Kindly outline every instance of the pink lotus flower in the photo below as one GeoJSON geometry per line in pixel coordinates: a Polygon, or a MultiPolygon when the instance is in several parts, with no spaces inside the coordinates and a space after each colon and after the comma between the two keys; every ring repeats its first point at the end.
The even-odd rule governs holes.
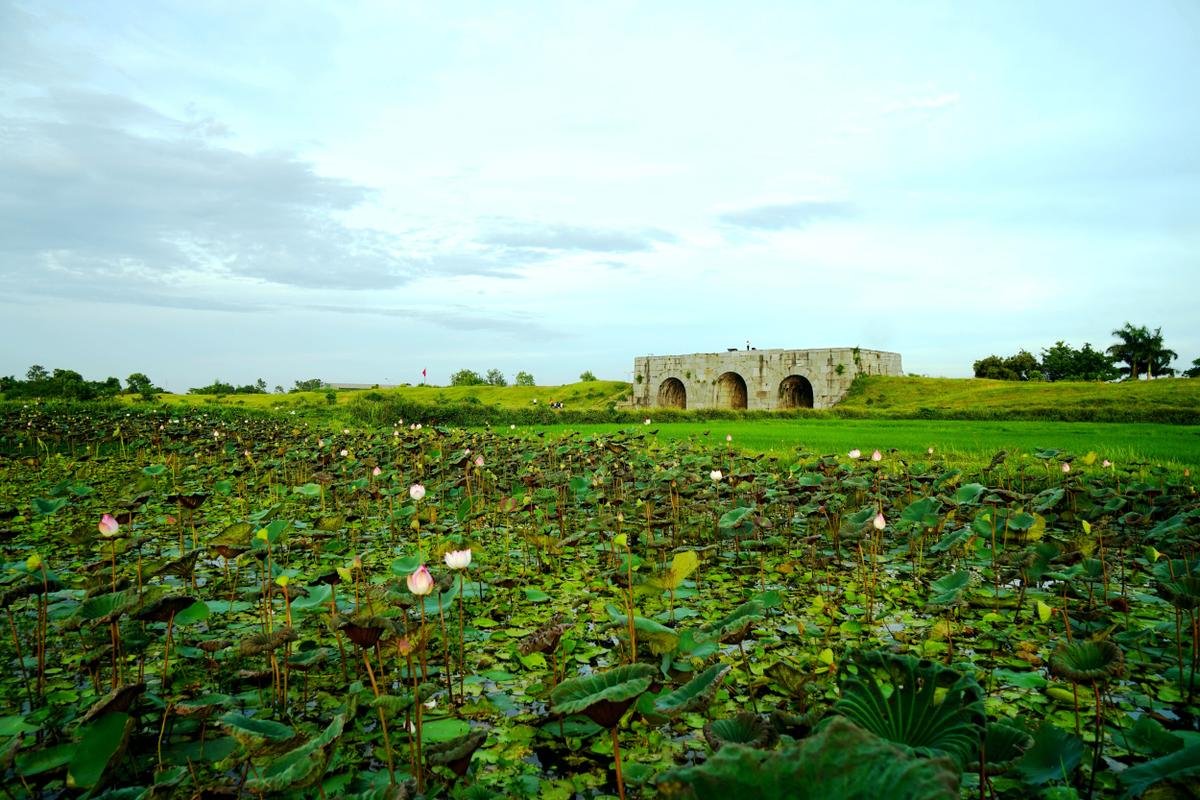
{"type": "Polygon", "coordinates": [[[421,501],[426,495],[426,489],[422,484],[416,483],[411,485],[409,491],[410,497],[415,501],[421,501]]]}
{"type": "Polygon", "coordinates": [[[346,457],[350,454],[349,453],[347,449],[343,449],[341,451],[340,449],[340,454],[342,457],[346,457]]]}
{"type": "Polygon", "coordinates": [[[927,454],[931,456],[932,456],[934,452],[934,448],[930,446],[927,450],[927,454]]]}
{"type": "Polygon", "coordinates": [[[727,442],[731,442],[732,440],[732,436],[731,434],[727,434],[726,436],[726,440],[727,442]]]}
{"type": "Polygon", "coordinates": [[[406,580],[409,591],[415,595],[420,596],[424,596],[430,594],[434,587],[434,579],[425,565],[421,565],[418,569],[409,575],[406,580]]]}
{"type": "Polygon", "coordinates": [[[1063,462],[1061,468],[1063,473],[1069,473],[1071,469],[1069,462],[1063,462]]]}
{"type": "Polygon", "coordinates": [[[883,457],[881,452],[877,449],[872,453],[871,460],[874,462],[880,462],[883,457]]]}
{"type": "Polygon", "coordinates": [[[483,468],[485,461],[482,455],[477,455],[474,461],[475,466],[479,468],[483,468]]]}
{"type": "Polygon", "coordinates": [[[1109,459],[1104,459],[1102,463],[1102,467],[1104,468],[1108,468],[1112,467],[1112,463],[1109,459]]]}
{"type": "Polygon", "coordinates": [[[102,517],[98,525],[98,529],[101,535],[108,538],[115,536],[119,529],[119,524],[115,518],[110,514],[105,513],[102,517]]]}
{"type": "Polygon", "coordinates": [[[857,459],[861,457],[861,451],[856,448],[848,452],[848,457],[852,459],[857,459]]]}
{"type": "Polygon", "coordinates": [[[463,550],[447,552],[444,556],[445,563],[448,568],[454,570],[460,570],[465,569],[471,564],[472,554],[470,548],[463,550]]]}
{"type": "Polygon", "coordinates": [[[723,473],[719,470],[712,470],[710,473],[710,478],[715,482],[721,481],[723,477],[723,473]]]}
{"type": "Polygon", "coordinates": [[[380,476],[383,473],[380,467],[377,466],[373,468],[372,473],[373,476],[376,477],[380,476]]]}
{"type": "Polygon", "coordinates": [[[651,424],[651,420],[650,418],[646,418],[645,417],[643,425],[649,425],[651,424]]]}
{"type": "Polygon", "coordinates": [[[882,531],[886,526],[886,521],[882,512],[878,512],[873,521],[873,527],[877,530],[882,531]]]}

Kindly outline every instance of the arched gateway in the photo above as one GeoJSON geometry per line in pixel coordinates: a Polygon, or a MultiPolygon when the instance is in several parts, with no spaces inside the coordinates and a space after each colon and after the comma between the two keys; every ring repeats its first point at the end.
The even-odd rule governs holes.
{"type": "Polygon", "coordinates": [[[671,407],[683,409],[687,407],[686,396],[686,389],[682,381],[676,378],[668,378],[660,383],[657,405],[661,407],[671,407]]]}
{"type": "Polygon", "coordinates": [[[634,382],[631,404],[636,407],[715,408],[766,410],[797,408],[830,408],[843,398],[857,375],[902,375],[901,356],[896,353],[856,348],[830,348],[803,350],[733,350],[717,353],[637,357],[634,363],[634,382]]]}

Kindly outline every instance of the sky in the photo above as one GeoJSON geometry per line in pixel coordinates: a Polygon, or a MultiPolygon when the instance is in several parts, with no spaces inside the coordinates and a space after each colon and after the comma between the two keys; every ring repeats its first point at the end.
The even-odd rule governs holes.
{"type": "Polygon", "coordinates": [[[30,364],[74,369],[93,379],[143,372],[175,392],[213,381],[291,386],[296,379],[367,383],[444,382],[458,369],[528,371],[543,385],[570,382],[586,369],[603,378],[631,380],[634,356],[764,348],[858,347],[900,352],[908,373],[963,378],[978,358],[1066,343],[1107,347],[1124,322],[1159,327],[1185,367],[1200,351],[1200,3],[1175,2],[757,2],[321,2],[0,0],[0,375],[23,375],[30,364]]]}

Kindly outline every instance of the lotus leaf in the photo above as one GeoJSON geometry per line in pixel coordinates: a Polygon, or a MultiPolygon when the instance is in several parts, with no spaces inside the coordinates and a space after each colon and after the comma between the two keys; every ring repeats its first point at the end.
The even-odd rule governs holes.
{"type": "Polygon", "coordinates": [[[777,737],[775,729],[767,724],[759,715],[749,712],[742,712],[731,718],[716,720],[706,724],[703,730],[705,739],[714,751],[720,750],[724,744],[735,744],[758,748],[770,748],[775,742],[777,737]]]}
{"type": "Polygon", "coordinates": [[[774,752],[732,744],[724,746],[701,766],[676,769],[660,777],[657,786],[664,796],[689,800],[728,800],[732,798],[754,798],[758,800],[825,800],[830,797],[845,800],[951,800],[958,798],[959,771],[949,758],[918,759],[913,754],[866,731],[841,718],[834,718],[819,733],[774,752]]]}
{"type": "Polygon", "coordinates": [[[1016,769],[1029,784],[1040,785],[1053,780],[1067,780],[1081,761],[1083,753],[1083,740],[1078,736],[1048,723],[1043,723],[1033,735],[1033,744],[1017,762],[1016,769]]]}
{"type": "Polygon", "coordinates": [[[81,740],[68,765],[67,786],[78,788],[90,788],[99,784],[109,766],[118,759],[124,750],[133,726],[133,718],[122,712],[110,712],[87,724],[83,730],[81,740]]]}
{"type": "Polygon", "coordinates": [[[842,695],[833,709],[876,735],[909,748],[919,755],[949,755],[962,767],[973,761],[983,737],[986,721],[982,690],[974,678],[926,660],[874,651],[868,651],[857,655],[858,675],[844,671],[840,679],[842,695]],[[875,669],[886,674],[893,689],[886,695],[874,673],[875,669]]]}
{"type": "Polygon", "coordinates": [[[684,685],[673,691],[658,698],[655,703],[656,710],[671,717],[687,711],[700,711],[710,703],[721,683],[731,670],[730,665],[716,664],[699,673],[684,685]]]}
{"type": "Polygon", "coordinates": [[[1123,798],[1139,797],[1154,785],[1165,781],[1178,782],[1186,782],[1194,788],[1196,779],[1200,774],[1200,744],[1193,744],[1161,757],[1131,767],[1120,774],[1120,781],[1127,788],[1123,798]]]}
{"type": "Polygon", "coordinates": [[[345,714],[337,714],[320,735],[305,743],[275,758],[254,776],[247,779],[245,788],[255,793],[277,792],[311,785],[321,777],[332,753],[331,746],[342,734],[346,720],[345,714]]]}
{"type": "Polygon", "coordinates": [[[987,773],[993,775],[1003,773],[1013,768],[1021,757],[1033,745],[1033,738],[1025,731],[1013,726],[999,722],[990,722],[987,726],[984,739],[983,749],[987,773]]]}
{"type": "Polygon", "coordinates": [[[553,689],[550,696],[553,709],[557,712],[566,715],[581,713],[585,714],[602,727],[610,728],[615,725],[628,707],[640,694],[648,689],[656,672],[654,668],[645,664],[631,664],[563,682],[553,689]]]}
{"type": "Polygon", "coordinates": [[[1079,640],[1069,643],[1060,643],[1050,658],[1050,666],[1052,674],[1062,677],[1074,683],[1085,684],[1102,683],[1123,673],[1123,656],[1119,647],[1108,639],[1099,641],[1079,640]]]}

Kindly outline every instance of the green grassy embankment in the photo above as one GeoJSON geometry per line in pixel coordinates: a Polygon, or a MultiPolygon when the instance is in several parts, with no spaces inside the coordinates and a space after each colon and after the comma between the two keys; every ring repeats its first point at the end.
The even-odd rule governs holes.
{"type": "Polygon", "coordinates": [[[1036,451],[1053,449],[1062,451],[1062,457],[1084,457],[1089,451],[1097,455],[1096,469],[1103,458],[1124,466],[1140,461],[1178,468],[1200,466],[1200,426],[1141,423],[1075,423],[1028,421],[967,421],[858,419],[820,419],[716,420],[667,424],[578,424],[519,427],[514,435],[564,436],[574,432],[584,436],[610,433],[620,430],[645,433],[663,441],[694,439],[711,442],[713,448],[733,447],[789,459],[801,452],[844,455],[853,449],[860,449],[866,459],[875,448],[914,462],[929,460],[927,449],[932,447],[936,458],[958,466],[986,464],[1000,449],[1008,452],[1011,463],[1033,458],[1036,451]],[[726,434],[733,438],[727,445],[726,434]]]}
{"type": "Polygon", "coordinates": [[[1172,379],[1115,383],[1048,382],[1020,382],[992,380],[873,376],[858,379],[849,394],[835,409],[837,414],[886,418],[1005,419],[1081,421],[1180,422],[1191,424],[1200,421],[1200,380],[1172,379]]]}

